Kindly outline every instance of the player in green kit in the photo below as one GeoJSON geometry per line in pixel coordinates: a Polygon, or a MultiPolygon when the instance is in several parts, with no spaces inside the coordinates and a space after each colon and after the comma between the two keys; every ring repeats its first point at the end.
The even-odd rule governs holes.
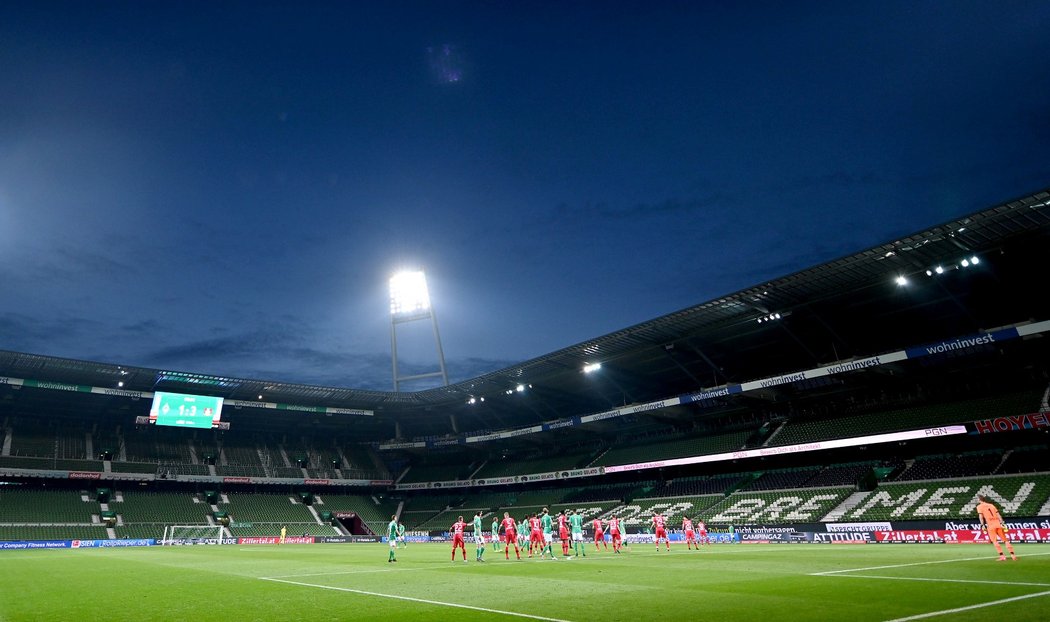
{"type": "Polygon", "coordinates": [[[399,522],[398,527],[398,548],[403,548],[407,547],[407,544],[405,536],[406,530],[404,524],[399,522]]]}
{"type": "Polygon", "coordinates": [[[525,549],[528,544],[529,527],[527,517],[518,523],[517,528],[517,534],[519,547],[525,549]]]}
{"type": "Polygon", "coordinates": [[[576,556],[586,556],[586,548],[583,539],[583,515],[577,513],[573,510],[569,510],[569,522],[574,549],[576,556]]]}
{"type": "Polygon", "coordinates": [[[476,513],[473,520],[473,531],[476,548],[476,561],[483,562],[483,556],[485,549],[485,538],[482,520],[482,511],[478,510],[476,513]]]}
{"type": "Polygon", "coordinates": [[[491,542],[492,542],[494,551],[498,552],[500,549],[499,526],[500,527],[499,521],[494,516],[493,520],[491,524],[491,542]]]}
{"type": "Polygon", "coordinates": [[[396,515],[393,515],[389,524],[388,525],[388,532],[389,552],[388,563],[397,561],[396,559],[395,552],[397,547],[398,527],[398,523],[396,515]]]}
{"type": "Polygon", "coordinates": [[[544,552],[549,553],[551,559],[557,560],[552,548],[553,534],[553,520],[550,515],[548,508],[544,507],[542,511],[541,521],[544,544],[544,548],[541,550],[540,557],[543,557],[544,552]]]}

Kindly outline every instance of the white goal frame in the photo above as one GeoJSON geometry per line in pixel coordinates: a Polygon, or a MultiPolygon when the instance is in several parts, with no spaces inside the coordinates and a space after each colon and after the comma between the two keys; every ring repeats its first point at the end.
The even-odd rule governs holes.
{"type": "Polygon", "coordinates": [[[163,537],[157,544],[164,545],[173,545],[177,539],[186,544],[202,544],[206,543],[219,545],[223,544],[225,537],[224,525],[219,524],[199,524],[195,525],[165,525],[163,537]]]}

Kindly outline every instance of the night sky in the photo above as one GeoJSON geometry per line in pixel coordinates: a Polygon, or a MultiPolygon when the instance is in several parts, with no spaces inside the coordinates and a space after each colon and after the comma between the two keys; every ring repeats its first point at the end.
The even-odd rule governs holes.
{"type": "MultiPolygon", "coordinates": [[[[0,349],[220,375],[386,390],[392,388],[387,280],[398,267],[425,268],[452,382],[465,380],[905,235],[1050,185],[1050,57],[1046,44],[1049,2],[365,2],[33,2],[0,3],[0,349]]],[[[427,370],[434,344],[426,325],[399,333],[403,361],[427,370]]]]}

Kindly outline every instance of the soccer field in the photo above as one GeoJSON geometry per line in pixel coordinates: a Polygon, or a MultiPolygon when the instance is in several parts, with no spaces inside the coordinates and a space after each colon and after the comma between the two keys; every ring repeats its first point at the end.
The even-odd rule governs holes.
{"type": "Polygon", "coordinates": [[[854,622],[923,619],[1041,621],[1050,619],[1050,546],[1018,545],[1019,562],[998,562],[990,545],[715,545],[696,553],[678,545],[670,553],[637,544],[621,555],[589,550],[587,558],[508,561],[489,547],[485,563],[475,563],[473,548],[468,549],[468,562],[451,562],[448,544],[412,544],[397,552],[398,563],[387,563],[388,546],[380,544],[162,547],[115,549],[10,551],[0,553],[0,621],[106,621],[203,620],[242,621],[299,620],[484,620],[623,621],[708,619],[713,620],[847,620],[854,622]]]}

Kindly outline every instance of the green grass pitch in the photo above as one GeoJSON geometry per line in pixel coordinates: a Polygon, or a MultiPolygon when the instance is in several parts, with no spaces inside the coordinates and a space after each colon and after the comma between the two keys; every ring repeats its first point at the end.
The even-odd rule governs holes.
{"type": "Polygon", "coordinates": [[[998,562],[991,545],[714,545],[696,553],[676,544],[670,553],[637,544],[622,555],[589,550],[586,559],[504,561],[503,553],[487,549],[484,563],[475,563],[473,546],[468,546],[467,563],[450,561],[449,544],[413,544],[397,551],[397,564],[387,562],[388,546],[381,544],[156,547],[131,549],[0,551],[0,619],[4,622],[39,621],[220,621],[471,620],[629,621],[706,619],[731,622],[749,620],[777,621],[1006,620],[1013,622],[1050,620],[1050,545],[1018,545],[1019,562],[998,562]]]}

